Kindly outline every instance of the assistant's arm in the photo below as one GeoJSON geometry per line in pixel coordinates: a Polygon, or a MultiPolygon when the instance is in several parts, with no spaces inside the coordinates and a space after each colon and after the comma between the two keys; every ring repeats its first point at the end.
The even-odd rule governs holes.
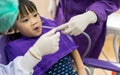
{"type": "Polygon", "coordinates": [[[107,20],[107,16],[113,12],[117,10],[118,10],[119,6],[119,2],[120,2],[119,0],[98,0],[100,1],[95,0],[97,1],[95,2],[89,6],[86,10],[87,11],[91,11],[95,12],[95,13],[97,16],[97,23],[99,23],[99,25],[100,25],[106,21],[107,20]]]}

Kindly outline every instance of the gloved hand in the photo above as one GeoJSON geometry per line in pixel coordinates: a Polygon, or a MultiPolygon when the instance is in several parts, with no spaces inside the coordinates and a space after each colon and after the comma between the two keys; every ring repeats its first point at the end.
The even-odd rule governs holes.
{"type": "Polygon", "coordinates": [[[62,30],[63,33],[73,35],[75,36],[78,35],[84,31],[89,24],[94,23],[97,21],[97,17],[95,13],[92,11],[88,11],[88,12],[78,15],[75,16],[70,19],[69,22],[66,23],[56,28],[58,30],[62,30]]]}
{"type": "Polygon", "coordinates": [[[59,48],[60,32],[59,34],[59,32],[55,33],[57,31],[54,29],[49,32],[41,36],[34,45],[30,48],[30,52],[36,56],[37,58],[41,58],[42,56],[56,52],[59,48]]]}
{"type": "Polygon", "coordinates": [[[31,71],[36,64],[40,61],[41,61],[42,57],[43,56],[49,54],[56,53],[54,52],[58,51],[59,47],[60,33],[59,32],[55,33],[57,31],[54,29],[50,31],[45,34],[42,35],[36,42],[28,51],[20,61],[18,64],[20,65],[21,69],[26,71],[29,72],[31,71]]]}
{"type": "Polygon", "coordinates": [[[57,5],[56,4],[56,0],[50,0],[49,6],[48,7],[48,11],[50,14],[52,18],[54,18],[56,13],[57,5]]]}

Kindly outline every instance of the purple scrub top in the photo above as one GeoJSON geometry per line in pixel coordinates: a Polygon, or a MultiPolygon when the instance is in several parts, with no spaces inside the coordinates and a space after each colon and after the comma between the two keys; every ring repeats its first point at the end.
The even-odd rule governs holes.
{"type": "MultiPolygon", "coordinates": [[[[99,55],[101,51],[104,44],[106,33],[106,24],[107,16],[111,13],[117,10],[120,4],[120,0],[59,0],[59,4],[57,10],[55,19],[58,24],[59,25],[69,21],[70,18],[76,15],[81,14],[85,12],[90,10],[95,12],[98,18],[97,22],[94,24],[89,25],[85,30],[86,33],[90,36],[92,43],[91,48],[87,56],[85,57],[98,58],[99,55]]],[[[88,45],[88,43],[87,39],[84,35],[80,34],[82,35],[74,36],[73,37],[73,38],[75,42],[79,47],[80,48],[78,48],[81,55],[82,57],[88,45]]]]}
{"type": "MultiPolygon", "coordinates": [[[[59,60],[65,56],[69,54],[74,50],[78,48],[77,47],[75,43],[71,41],[70,40],[66,35],[62,34],[61,33],[60,40],[60,44],[59,46],[60,48],[56,53],[47,55],[45,56],[43,56],[42,61],[37,64],[37,66],[35,66],[34,70],[34,74],[32,75],[44,75],[45,72],[59,60]]],[[[8,56],[9,61],[11,61],[16,57],[22,55],[24,55],[27,51],[36,41],[40,36],[39,37],[29,38],[28,38],[24,36],[23,36],[20,38],[15,40],[8,43],[6,47],[6,52],[8,56]]],[[[57,26],[55,22],[44,18],[42,18],[42,24],[46,26],[56,27],[57,26]]],[[[43,27],[43,31],[42,34],[43,34],[49,31],[51,29],[44,29],[43,27]]]]}

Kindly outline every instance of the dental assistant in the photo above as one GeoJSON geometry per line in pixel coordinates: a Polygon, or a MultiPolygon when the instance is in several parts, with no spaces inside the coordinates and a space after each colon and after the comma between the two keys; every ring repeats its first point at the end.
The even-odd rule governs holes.
{"type": "MultiPolygon", "coordinates": [[[[23,56],[19,56],[16,58],[11,62],[7,65],[0,64],[0,75],[32,75],[33,73],[33,68],[37,63],[41,61],[42,57],[43,56],[48,54],[55,53],[59,48],[59,40],[60,34],[56,34],[55,32],[57,31],[54,29],[50,31],[45,34],[44,33],[30,49],[29,47],[29,49],[25,55],[23,56]],[[53,45],[51,46],[48,48],[49,45],[53,45]],[[42,45],[39,44],[42,43],[42,45]],[[42,50],[45,49],[47,50],[42,50]],[[47,42],[46,40],[47,38],[47,42]]],[[[19,12],[18,7],[19,3],[18,0],[0,0],[0,33],[3,34],[1,33],[9,29],[10,28],[11,28],[15,21],[19,12]]]]}
{"type": "Polygon", "coordinates": [[[90,50],[86,57],[97,58],[98,58],[99,55],[101,51],[104,44],[106,33],[106,26],[107,16],[118,9],[120,4],[120,0],[59,0],[58,6],[56,3],[56,0],[50,0],[49,9],[49,11],[52,16],[57,22],[60,26],[59,25],[58,30],[62,30],[63,33],[71,35],[76,44],[79,46],[79,52],[81,56],[83,56],[88,45],[88,42],[86,37],[82,34],[81,34],[83,31],[87,33],[90,37],[92,42],[90,50]]]}

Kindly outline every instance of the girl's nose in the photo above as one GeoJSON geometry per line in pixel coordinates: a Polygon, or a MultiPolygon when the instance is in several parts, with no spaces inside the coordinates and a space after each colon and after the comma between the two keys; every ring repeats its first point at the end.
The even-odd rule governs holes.
{"type": "Polygon", "coordinates": [[[31,24],[34,25],[37,23],[35,19],[33,18],[31,18],[31,24]]]}

